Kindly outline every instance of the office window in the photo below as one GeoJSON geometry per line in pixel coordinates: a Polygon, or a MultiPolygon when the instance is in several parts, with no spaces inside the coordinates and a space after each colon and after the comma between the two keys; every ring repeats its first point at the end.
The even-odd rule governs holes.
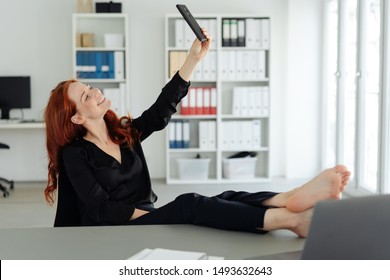
{"type": "Polygon", "coordinates": [[[379,93],[380,49],[380,32],[381,28],[380,19],[380,0],[369,0],[362,3],[362,12],[366,18],[366,33],[362,41],[362,59],[365,60],[362,64],[366,66],[362,73],[362,79],[366,79],[362,87],[363,112],[365,112],[364,119],[362,126],[363,131],[362,135],[363,137],[362,142],[363,154],[361,155],[363,164],[361,186],[377,193],[378,152],[379,134],[378,135],[379,125],[379,93]]]}
{"type": "Polygon", "coordinates": [[[388,32],[386,25],[389,15],[386,1],[380,0],[325,0],[325,21],[324,74],[324,93],[325,97],[324,120],[324,130],[325,136],[323,165],[329,166],[338,163],[346,164],[353,173],[351,183],[354,189],[360,192],[365,191],[376,193],[390,191],[383,183],[389,181],[388,177],[389,147],[390,140],[388,131],[382,131],[388,121],[388,106],[384,106],[381,102],[388,102],[390,92],[384,87],[388,85],[383,82],[388,64],[388,36],[383,37],[384,32],[388,32]]]}
{"type": "Polygon", "coordinates": [[[342,96],[344,96],[344,106],[340,110],[340,115],[344,114],[342,118],[343,122],[340,133],[344,133],[343,141],[341,144],[340,155],[340,161],[346,164],[352,172],[352,176],[351,180],[354,180],[355,168],[354,164],[355,162],[355,155],[356,147],[355,143],[356,133],[356,110],[357,88],[356,84],[357,52],[357,0],[348,0],[344,2],[345,6],[346,19],[344,23],[345,27],[345,33],[343,37],[343,44],[339,47],[343,47],[343,66],[344,88],[342,88],[343,92],[342,96]]]}

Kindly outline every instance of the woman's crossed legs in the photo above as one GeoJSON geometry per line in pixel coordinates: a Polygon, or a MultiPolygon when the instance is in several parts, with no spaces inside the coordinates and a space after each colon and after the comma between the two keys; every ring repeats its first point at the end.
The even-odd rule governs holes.
{"type": "Polygon", "coordinates": [[[348,183],[351,174],[345,166],[337,164],[334,168],[327,169],[305,184],[290,191],[278,194],[264,201],[262,205],[270,208],[266,211],[262,230],[269,231],[279,229],[288,229],[302,237],[306,237],[308,232],[314,205],[321,200],[332,199],[339,199],[341,195],[348,183]]]}

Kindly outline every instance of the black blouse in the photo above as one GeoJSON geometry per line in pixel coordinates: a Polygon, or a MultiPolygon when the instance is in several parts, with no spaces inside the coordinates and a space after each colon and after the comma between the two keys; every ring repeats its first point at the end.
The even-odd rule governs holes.
{"type": "MultiPolygon", "coordinates": [[[[120,146],[122,162],[120,163],[114,158],[100,149],[93,143],[81,137],[72,143],[65,146],[62,154],[65,171],[61,176],[65,175],[73,187],[78,198],[81,225],[107,225],[124,224],[129,220],[136,208],[148,210],[158,198],[152,190],[149,172],[140,141],[131,148],[120,146]]],[[[132,121],[139,133],[141,142],[155,131],[161,130],[166,127],[171,117],[176,111],[176,106],[187,93],[190,83],[186,82],[177,73],[172,79],[162,90],[155,103],[140,116],[132,121]]],[[[58,189],[61,193],[61,185],[58,189]]]]}

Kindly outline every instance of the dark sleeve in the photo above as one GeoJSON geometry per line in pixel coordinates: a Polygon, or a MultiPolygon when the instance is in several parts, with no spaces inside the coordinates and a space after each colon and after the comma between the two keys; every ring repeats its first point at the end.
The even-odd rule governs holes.
{"type": "Polygon", "coordinates": [[[140,134],[140,139],[142,141],[155,131],[159,131],[166,127],[170,120],[172,115],[176,112],[176,107],[182,98],[187,94],[190,83],[183,80],[177,72],[174,76],[165,86],[155,102],[150,108],[143,112],[141,116],[133,120],[133,123],[137,129],[140,134]]]}
{"type": "Polygon", "coordinates": [[[63,162],[69,179],[79,199],[84,206],[87,216],[98,224],[122,224],[128,221],[134,213],[134,205],[129,201],[116,201],[111,199],[108,194],[97,181],[93,173],[92,167],[88,163],[89,158],[86,149],[82,147],[70,145],[65,147],[63,151],[63,162]]]}

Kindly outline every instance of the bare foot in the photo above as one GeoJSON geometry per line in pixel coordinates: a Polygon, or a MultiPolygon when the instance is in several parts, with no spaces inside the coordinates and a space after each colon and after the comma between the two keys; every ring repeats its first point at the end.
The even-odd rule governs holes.
{"type": "Polygon", "coordinates": [[[271,208],[266,211],[264,218],[264,222],[262,230],[271,231],[281,229],[285,229],[290,230],[296,234],[301,237],[306,237],[308,233],[313,211],[313,209],[309,209],[305,211],[298,213],[292,212],[285,208],[271,208]]]}
{"type": "Polygon", "coordinates": [[[347,171],[342,173],[342,179],[340,191],[343,192],[345,189],[349,181],[351,174],[351,172],[347,171]]]}
{"type": "Polygon", "coordinates": [[[313,213],[313,209],[308,209],[308,210],[298,213],[297,219],[297,223],[295,227],[291,228],[290,230],[297,234],[299,236],[304,238],[307,237],[311,221],[313,213]]]}
{"type": "Polygon", "coordinates": [[[328,199],[337,199],[340,197],[340,193],[343,191],[347,184],[349,179],[350,173],[344,165],[338,165],[334,167],[326,170],[321,173],[310,181],[298,188],[293,191],[287,200],[286,207],[289,210],[293,212],[301,212],[311,208],[315,205],[318,201],[328,199]]]}

